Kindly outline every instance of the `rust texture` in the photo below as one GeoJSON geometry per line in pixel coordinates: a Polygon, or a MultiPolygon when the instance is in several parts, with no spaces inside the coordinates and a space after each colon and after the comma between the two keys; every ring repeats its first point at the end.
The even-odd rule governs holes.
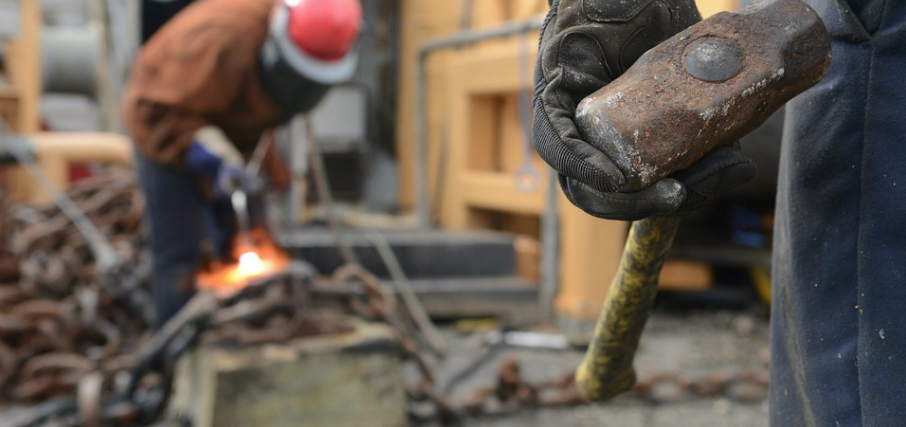
{"type": "Polygon", "coordinates": [[[2,218],[2,247],[14,256],[16,274],[0,274],[0,404],[35,405],[14,426],[40,425],[51,416],[73,415],[72,426],[147,425],[157,420],[165,406],[171,368],[183,350],[197,341],[227,345],[256,345],[315,335],[351,331],[350,318],[341,312],[321,310],[311,304],[308,290],[316,270],[301,263],[274,275],[259,279],[228,298],[214,298],[214,302],[200,309],[196,303],[176,316],[187,321],[154,332],[147,315],[139,309],[153,307],[146,279],[150,268],[140,216],[145,206],[131,172],[113,168],[74,185],[67,193],[133,268],[120,278],[126,285],[122,295],[112,295],[100,281],[89,244],[57,206],[5,203],[2,218]]]}
{"type": "Polygon", "coordinates": [[[584,99],[577,108],[576,123],[582,137],[611,158],[625,175],[625,184],[619,191],[630,192],[641,190],[674,172],[686,168],[717,146],[731,144],[760,125],[783,104],[819,81],[829,65],[831,52],[828,32],[813,10],[799,0],[761,0],[736,13],[719,13],[683,31],[644,54],[624,75],[584,99]]]}

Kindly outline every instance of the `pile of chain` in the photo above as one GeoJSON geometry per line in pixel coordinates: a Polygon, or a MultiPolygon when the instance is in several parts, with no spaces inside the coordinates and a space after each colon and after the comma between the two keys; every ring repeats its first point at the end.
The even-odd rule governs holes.
{"type": "Polygon", "coordinates": [[[655,372],[641,375],[636,384],[628,393],[629,396],[657,403],[681,402],[696,397],[712,398],[721,397],[740,402],[761,402],[767,397],[769,382],[769,370],[765,367],[755,366],[744,368],[723,368],[696,375],[687,373],[669,372],[655,372]]]}
{"type": "Polygon", "coordinates": [[[516,357],[508,357],[502,362],[498,372],[496,384],[473,391],[471,395],[462,405],[462,410],[471,416],[501,415],[527,408],[572,406],[587,403],[587,399],[583,397],[575,384],[573,371],[562,373],[559,377],[546,381],[531,383],[522,378],[520,362],[516,357]]]}
{"type": "MultiPolygon", "coordinates": [[[[721,397],[734,401],[751,403],[763,401],[767,396],[769,381],[768,368],[760,367],[718,369],[696,375],[687,373],[669,372],[657,372],[641,374],[636,383],[623,397],[661,404],[682,402],[697,398],[712,398],[721,397]]],[[[495,384],[475,390],[468,399],[457,407],[458,412],[472,416],[496,416],[508,414],[522,409],[545,407],[551,408],[580,405],[589,403],[576,386],[574,371],[565,372],[554,379],[532,383],[522,378],[520,364],[517,358],[509,357],[502,361],[495,384]]]]}
{"type": "MultiPolygon", "coordinates": [[[[117,279],[133,282],[114,296],[98,277],[89,245],[72,223],[56,206],[11,205],[2,217],[3,244],[19,262],[18,282],[0,284],[0,403],[35,404],[14,426],[20,427],[38,426],[52,418],[71,426],[149,425],[158,420],[167,405],[176,360],[195,342],[250,346],[270,342],[283,342],[297,337],[351,331],[351,319],[337,310],[317,310],[312,303],[314,291],[323,297],[323,289],[318,290],[315,268],[295,260],[290,268],[225,298],[201,292],[157,333],[151,330],[153,307],[147,283],[149,264],[141,222],[144,203],[130,172],[113,169],[77,184],[67,193],[114,247],[131,271],[117,279]]],[[[430,402],[435,409],[430,417],[454,423],[467,416],[501,415],[525,408],[568,406],[586,403],[574,384],[572,371],[551,380],[532,384],[522,379],[518,359],[504,360],[496,384],[473,391],[465,401],[455,402],[437,386],[430,356],[437,355],[425,333],[382,281],[353,262],[338,269],[328,283],[359,286],[356,292],[331,294],[330,298],[341,298],[355,315],[391,325],[403,357],[413,361],[421,373],[419,381],[408,389],[410,403],[430,402]]],[[[643,376],[627,395],[654,402],[678,401],[695,396],[726,395],[737,400],[761,400],[767,388],[767,370],[716,371],[697,377],[666,373],[643,376]]]]}
{"type": "MultiPolygon", "coordinates": [[[[79,378],[94,369],[114,376],[128,367],[128,357],[147,335],[148,322],[146,317],[135,315],[135,307],[127,301],[115,299],[103,291],[94,271],[93,256],[85,241],[66,216],[54,205],[40,206],[16,204],[6,208],[3,216],[4,246],[18,261],[18,281],[0,285],[0,400],[8,402],[32,402],[74,393],[79,378]]],[[[112,171],[102,176],[82,181],[69,194],[109,238],[121,257],[134,268],[135,277],[146,277],[149,262],[139,249],[143,246],[140,220],[143,204],[126,172],[112,171]]]]}
{"type": "MultiPolygon", "coordinates": [[[[526,409],[543,408],[555,408],[588,404],[587,400],[576,387],[573,369],[548,380],[532,382],[523,379],[519,359],[509,356],[502,361],[494,384],[473,390],[461,401],[452,399],[448,390],[442,391],[436,382],[431,357],[434,353],[408,317],[398,313],[395,299],[384,284],[370,273],[353,264],[347,264],[336,271],[330,282],[337,284],[360,284],[366,297],[362,299],[352,296],[348,302],[358,315],[388,324],[394,329],[404,357],[414,362],[420,373],[421,379],[407,391],[411,402],[429,402],[435,405],[435,413],[428,415],[411,414],[414,419],[427,420],[438,418],[445,424],[455,424],[467,417],[502,416],[526,409]]],[[[734,401],[747,402],[760,402],[766,398],[769,380],[767,367],[717,369],[697,375],[677,372],[657,372],[641,374],[633,388],[622,396],[654,403],[674,403],[696,398],[724,397],[734,401]]],[[[487,350],[489,355],[497,354],[498,347],[487,350]]]]}
{"type": "Polygon", "coordinates": [[[244,346],[283,341],[304,336],[351,330],[349,319],[335,311],[316,310],[309,303],[308,285],[313,282],[314,268],[295,261],[291,267],[225,298],[202,292],[159,331],[151,331],[153,302],[144,279],[148,277],[149,264],[140,217],[145,205],[130,172],[111,168],[78,183],[67,193],[101,232],[131,269],[118,280],[135,282],[120,295],[112,295],[99,279],[90,247],[71,221],[54,205],[13,204],[7,207],[3,216],[3,244],[18,261],[18,274],[4,275],[17,281],[0,284],[0,404],[32,405],[14,426],[38,426],[52,418],[70,426],[147,425],[158,420],[167,403],[176,359],[196,341],[244,346]]]}
{"type": "MultiPolygon", "coordinates": [[[[93,255],[87,241],[60,208],[51,203],[40,206],[24,203],[9,206],[4,216],[4,228],[8,237],[7,248],[18,259],[21,277],[18,284],[22,289],[31,294],[64,297],[83,287],[101,288],[98,276],[95,272],[93,255]]],[[[145,207],[144,202],[129,171],[117,168],[112,168],[92,177],[77,181],[67,194],[86,215],[110,243],[121,260],[130,265],[135,277],[147,277],[150,265],[147,254],[143,251],[145,235],[142,231],[141,217],[145,207]]]]}

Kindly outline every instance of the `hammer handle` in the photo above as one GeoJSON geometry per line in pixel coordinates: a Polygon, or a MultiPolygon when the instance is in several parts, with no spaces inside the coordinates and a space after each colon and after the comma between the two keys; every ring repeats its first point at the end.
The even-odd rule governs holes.
{"type": "Polygon", "coordinates": [[[633,222],[621,260],[619,269],[610,286],[591,341],[586,354],[576,373],[576,383],[583,395],[590,400],[607,400],[631,388],[636,380],[633,358],[655,297],[657,293],[659,275],[681,219],[676,216],[652,217],[633,222]]]}

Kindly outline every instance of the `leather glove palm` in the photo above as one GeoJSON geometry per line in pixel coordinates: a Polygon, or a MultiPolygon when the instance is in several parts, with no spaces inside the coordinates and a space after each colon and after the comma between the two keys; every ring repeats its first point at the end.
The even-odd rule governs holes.
{"type": "Polygon", "coordinates": [[[755,175],[755,165],[736,147],[718,148],[691,167],[640,191],[630,192],[624,187],[625,177],[601,147],[595,147],[580,138],[574,122],[574,115],[577,105],[583,98],[614,80],[624,72],[646,51],[701,19],[693,0],[554,0],[543,28],[535,74],[533,139],[539,155],[560,173],[561,188],[571,202],[591,215],[607,219],[634,220],[654,215],[678,214],[696,209],[712,197],[749,180],[755,175]]]}

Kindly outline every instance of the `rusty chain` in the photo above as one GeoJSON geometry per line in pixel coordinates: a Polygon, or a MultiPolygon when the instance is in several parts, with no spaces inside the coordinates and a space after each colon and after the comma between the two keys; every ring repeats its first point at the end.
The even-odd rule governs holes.
{"type": "MultiPolygon", "coordinates": [[[[496,382],[492,385],[479,388],[471,392],[464,401],[453,406],[458,413],[473,417],[501,416],[527,409],[554,408],[583,405],[589,403],[576,387],[574,371],[570,370],[552,379],[533,383],[522,379],[519,360],[509,356],[501,362],[496,382]]],[[[767,395],[769,378],[767,367],[720,369],[696,375],[671,372],[656,372],[642,375],[632,389],[621,397],[625,399],[636,399],[655,404],[677,403],[699,398],[723,398],[733,401],[749,403],[763,402],[767,395]]]]}
{"type": "Polygon", "coordinates": [[[143,426],[159,418],[168,396],[172,373],[177,357],[199,338],[204,342],[249,345],[282,341],[307,335],[344,332],[350,329],[348,318],[308,307],[307,284],[314,275],[314,269],[298,262],[280,276],[267,278],[267,286],[249,286],[230,298],[220,299],[173,328],[177,334],[152,333],[148,314],[136,316],[135,306],[152,307],[148,285],[140,279],[148,276],[149,266],[141,220],[144,203],[129,171],[110,169],[77,183],[67,194],[108,239],[132,269],[117,279],[134,282],[124,295],[111,295],[99,280],[90,248],[68,219],[54,205],[11,204],[4,212],[2,225],[3,247],[8,248],[18,264],[15,272],[3,274],[5,284],[0,284],[0,403],[35,404],[15,425],[36,426],[51,418],[61,418],[73,426],[103,426],[124,423],[143,426]]]}
{"type": "MultiPolygon", "coordinates": [[[[502,361],[495,384],[473,390],[464,401],[454,401],[449,395],[449,390],[441,391],[436,382],[434,372],[428,356],[430,352],[428,346],[417,341],[394,310],[395,301],[387,286],[372,274],[353,264],[347,264],[337,269],[332,278],[333,282],[339,284],[356,283],[361,284],[364,301],[356,295],[350,297],[349,305],[360,315],[387,323],[394,328],[403,356],[414,361],[422,377],[416,385],[408,390],[409,397],[416,401],[429,400],[436,405],[438,418],[454,422],[465,417],[497,416],[528,408],[574,406],[589,403],[575,386],[574,371],[570,370],[550,380],[532,383],[522,379],[520,364],[516,358],[509,357],[502,361]]],[[[725,397],[734,401],[749,402],[761,401],[766,397],[769,380],[767,367],[759,366],[750,368],[718,369],[698,375],[673,372],[654,372],[640,375],[636,384],[624,397],[655,403],[678,402],[698,397],[703,398],[725,397]]]]}
{"type": "MultiPolygon", "coordinates": [[[[395,301],[387,286],[372,274],[353,264],[347,264],[337,269],[332,278],[333,282],[339,284],[358,283],[366,299],[360,299],[358,294],[349,297],[349,305],[360,315],[389,324],[394,330],[404,357],[413,360],[422,377],[417,384],[408,390],[409,397],[415,401],[429,400],[436,405],[437,417],[452,423],[467,417],[474,417],[502,415],[529,408],[574,406],[589,403],[576,387],[572,370],[549,380],[532,383],[522,379],[519,360],[510,356],[502,361],[495,384],[473,390],[464,401],[454,401],[449,395],[449,390],[441,391],[436,382],[433,368],[428,357],[430,351],[427,345],[416,340],[403,321],[394,311],[395,301]]],[[[724,397],[735,401],[748,402],[762,401],[766,397],[769,379],[767,368],[760,366],[750,368],[718,369],[698,375],[672,372],[657,372],[641,374],[635,386],[624,397],[655,403],[678,402],[698,397],[705,398],[724,397]]]]}
{"type": "MultiPolygon", "coordinates": [[[[119,279],[134,281],[126,295],[112,296],[98,280],[89,246],[62,213],[52,206],[10,205],[0,224],[4,245],[18,261],[17,271],[2,273],[0,284],[0,403],[36,403],[16,426],[37,426],[49,418],[61,418],[70,426],[146,425],[158,419],[166,403],[176,359],[194,342],[248,346],[318,334],[339,333],[352,329],[349,317],[335,310],[318,310],[312,307],[309,286],[317,276],[313,267],[296,261],[291,270],[262,281],[262,286],[249,286],[226,299],[217,299],[174,325],[170,334],[152,332],[147,312],[136,316],[134,306],[152,307],[148,286],[141,278],[148,277],[149,265],[141,220],[144,205],[130,172],[113,169],[78,183],[67,193],[110,240],[120,256],[135,269],[119,279]]],[[[571,371],[549,381],[530,383],[521,378],[518,359],[505,359],[495,384],[475,390],[464,401],[456,402],[437,385],[429,345],[418,337],[413,323],[397,305],[396,297],[378,277],[352,263],[335,270],[331,282],[360,284],[361,292],[342,296],[353,314],[390,325],[404,357],[414,362],[422,377],[406,391],[413,402],[432,402],[441,421],[455,421],[467,417],[501,414],[525,408],[556,407],[586,403],[573,384],[571,371]]],[[[644,374],[627,396],[653,402],[671,402],[697,397],[724,396],[739,401],[758,401],[766,394],[768,378],[764,368],[718,370],[698,376],[670,373],[644,374]]]]}
{"type": "MultiPolygon", "coordinates": [[[[763,401],[767,396],[769,377],[767,367],[759,367],[718,369],[696,375],[676,372],[655,372],[642,374],[634,386],[624,397],[658,404],[683,402],[696,398],[724,398],[734,401],[750,403],[763,401]]],[[[471,416],[501,415],[528,408],[573,406],[589,403],[581,394],[575,384],[574,371],[570,370],[553,379],[534,383],[527,382],[520,376],[520,364],[516,358],[508,357],[501,362],[496,384],[474,390],[462,405],[463,410],[471,416]]]]}
{"type": "Polygon", "coordinates": [[[416,385],[407,390],[408,397],[416,401],[431,400],[436,406],[440,419],[461,419],[461,411],[445,396],[438,390],[433,368],[428,358],[428,345],[415,339],[411,329],[397,313],[395,297],[385,284],[373,274],[356,264],[349,263],[337,268],[333,275],[332,282],[342,284],[356,283],[362,286],[364,297],[363,302],[357,293],[347,298],[347,302],[353,311],[366,318],[383,322],[390,326],[399,345],[403,357],[412,360],[418,369],[421,377],[416,385]]]}

